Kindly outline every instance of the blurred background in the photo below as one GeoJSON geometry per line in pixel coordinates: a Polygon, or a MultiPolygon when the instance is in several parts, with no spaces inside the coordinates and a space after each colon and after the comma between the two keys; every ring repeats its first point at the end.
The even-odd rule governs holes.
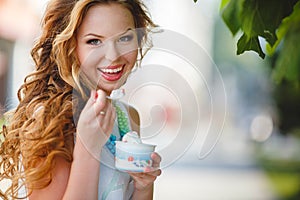
{"type": "MultiPolygon", "coordinates": [[[[200,0],[196,3],[192,0],[144,0],[154,21],[161,29],[152,35],[154,47],[147,54],[140,68],[134,71],[124,87],[127,95],[124,100],[137,108],[141,116],[141,134],[144,142],[157,144],[157,150],[163,158],[162,165],[163,172],[155,184],[155,199],[188,199],[271,200],[300,199],[300,107],[300,91],[284,83],[278,85],[273,83],[270,77],[272,58],[260,59],[253,51],[236,56],[236,41],[220,17],[220,0],[200,0]]],[[[34,69],[29,51],[40,32],[40,22],[47,0],[0,0],[0,115],[18,105],[16,94],[26,75],[34,69]]]]}

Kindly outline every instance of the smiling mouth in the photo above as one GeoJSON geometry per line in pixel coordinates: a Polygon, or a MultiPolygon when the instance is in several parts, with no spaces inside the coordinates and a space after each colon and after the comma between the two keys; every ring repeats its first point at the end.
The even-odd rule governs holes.
{"type": "Polygon", "coordinates": [[[108,74],[114,74],[118,73],[122,71],[124,66],[121,66],[117,68],[106,68],[98,69],[102,72],[108,74]]]}
{"type": "Polygon", "coordinates": [[[108,81],[114,81],[118,80],[122,77],[123,73],[123,72],[125,65],[118,65],[114,66],[110,66],[103,68],[98,68],[98,69],[101,73],[102,77],[108,81]]]}

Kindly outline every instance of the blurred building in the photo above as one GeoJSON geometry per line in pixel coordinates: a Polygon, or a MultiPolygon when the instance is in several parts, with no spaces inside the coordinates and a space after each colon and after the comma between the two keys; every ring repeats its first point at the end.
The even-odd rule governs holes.
{"type": "Polygon", "coordinates": [[[31,70],[29,57],[30,57],[29,51],[34,39],[37,35],[39,29],[40,15],[34,8],[29,0],[0,0],[0,102],[1,112],[10,109],[16,105],[16,92],[23,80],[27,72],[31,70]]]}

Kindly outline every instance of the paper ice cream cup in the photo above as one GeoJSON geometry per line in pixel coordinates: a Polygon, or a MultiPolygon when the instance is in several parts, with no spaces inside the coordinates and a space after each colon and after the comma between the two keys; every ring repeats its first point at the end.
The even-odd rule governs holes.
{"type": "Polygon", "coordinates": [[[144,171],[146,167],[152,167],[152,163],[151,154],[153,153],[155,149],[155,145],[145,144],[144,143],[140,144],[136,144],[119,141],[116,141],[115,167],[119,170],[122,171],[140,172],[144,171]]]}

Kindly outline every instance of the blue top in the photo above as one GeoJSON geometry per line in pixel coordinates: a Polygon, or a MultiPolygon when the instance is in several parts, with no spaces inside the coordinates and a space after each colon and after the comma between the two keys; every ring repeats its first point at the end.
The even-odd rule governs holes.
{"type": "MultiPolygon", "coordinates": [[[[113,155],[105,145],[102,149],[100,162],[100,174],[98,190],[98,200],[126,200],[131,199],[134,189],[133,181],[129,174],[124,172],[119,171],[115,168],[114,159],[113,155]]],[[[117,119],[115,121],[112,134],[114,134],[117,138],[117,140],[120,140],[120,136],[117,119]]],[[[121,102],[116,102],[118,105],[126,115],[129,120],[128,112],[126,108],[121,102]]],[[[130,129],[131,129],[130,125],[130,121],[128,120],[128,124],[130,129]]]]}

